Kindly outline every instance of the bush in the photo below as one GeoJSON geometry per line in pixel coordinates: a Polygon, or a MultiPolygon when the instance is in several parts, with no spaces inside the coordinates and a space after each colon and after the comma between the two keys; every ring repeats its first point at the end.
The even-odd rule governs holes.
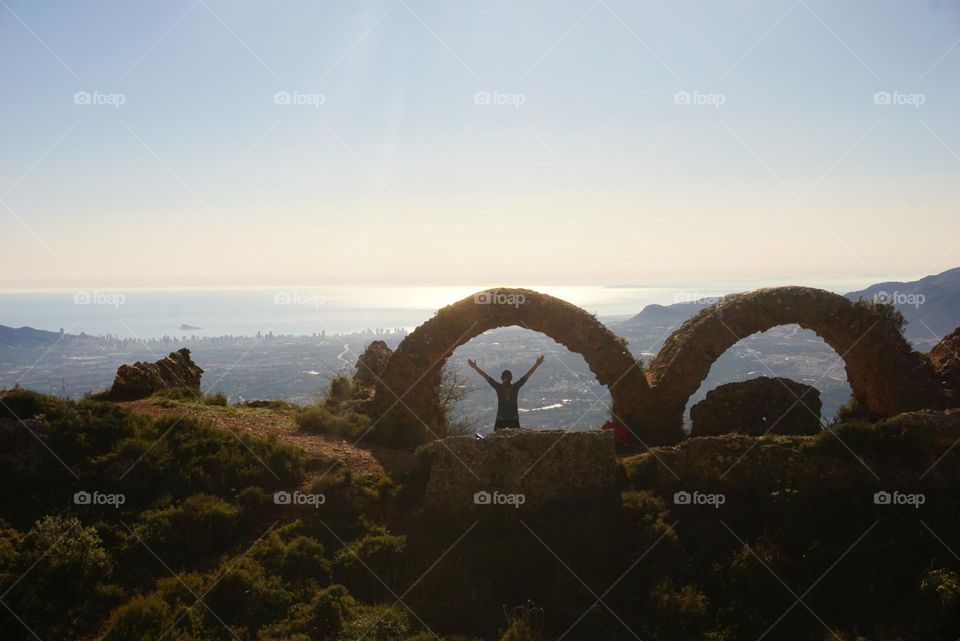
{"type": "Polygon", "coordinates": [[[656,591],[654,595],[657,613],[658,629],[665,638],[703,638],[703,634],[706,630],[709,623],[708,601],[705,595],[692,585],[685,585],[675,590],[669,588],[669,584],[663,583],[656,591]]]}
{"type": "Polygon", "coordinates": [[[228,398],[226,394],[219,390],[218,392],[204,396],[203,401],[204,405],[218,406],[222,406],[224,407],[228,405],[228,398]]]}
{"type": "Polygon", "coordinates": [[[263,628],[258,636],[258,641],[290,641],[294,640],[321,641],[338,638],[343,631],[346,623],[352,615],[357,604],[343,585],[333,585],[319,592],[307,603],[299,603],[290,608],[287,619],[263,628]]]}
{"type": "Polygon", "coordinates": [[[110,558],[103,546],[100,537],[94,528],[83,526],[76,517],[66,518],[59,516],[46,516],[35,524],[23,539],[21,554],[36,563],[34,575],[46,575],[59,581],[68,581],[80,586],[88,586],[89,582],[108,577],[111,569],[110,558]]]}
{"type": "Polygon", "coordinates": [[[134,529],[137,535],[166,562],[181,565],[189,561],[195,561],[227,549],[235,529],[235,521],[242,510],[216,496],[204,494],[198,494],[188,498],[179,504],[144,512],[141,521],[134,529]]]}
{"type": "Polygon", "coordinates": [[[168,417],[156,421],[134,437],[120,441],[101,461],[111,473],[119,476],[130,470],[125,479],[125,487],[140,490],[129,493],[155,499],[160,494],[159,489],[176,499],[200,492],[232,497],[235,488],[260,487],[271,491],[296,484],[304,476],[306,459],[304,452],[295,447],[244,435],[232,434],[191,418],[168,417]]]}
{"type": "Polygon", "coordinates": [[[179,386],[177,387],[162,389],[155,392],[150,398],[160,400],[181,401],[190,402],[203,400],[204,396],[200,390],[187,387],[179,386]]]}
{"type": "Polygon", "coordinates": [[[205,626],[211,629],[220,628],[220,620],[231,627],[238,627],[248,630],[255,630],[275,621],[295,602],[295,597],[279,576],[270,573],[259,563],[248,556],[241,556],[238,560],[226,560],[212,578],[208,578],[209,583],[216,582],[204,599],[209,609],[203,616],[210,617],[205,626]]]}
{"type": "Polygon", "coordinates": [[[331,381],[327,394],[327,401],[332,404],[344,403],[348,401],[360,399],[365,397],[367,393],[363,388],[355,383],[352,378],[340,374],[331,381]]]}
{"type": "Polygon", "coordinates": [[[44,413],[52,405],[57,404],[55,399],[37,392],[20,388],[15,388],[2,394],[3,402],[0,406],[0,417],[19,419],[26,419],[35,417],[44,413]]]}
{"type": "MultiPolygon", "coordinates": [[[[113,564],[96,530],[82,525],[77,519],[58,516],[46,516],[37,522],[21,539],[10,531],[6,531],[8,542],[20,542],[17,554],[5,553],[0,573],[13,578],[4,585],[9,594],[4,594],[5,603],[45,638],[76,638],[80,630],[94,623],[105,611],[106,581],[110,575],[113,564]],[[28,574],[29,580],[18,581],[28,574]]],[[[5,616],[0,622],[0,638],[20,638],[24,631],[14,619],[5,616]]]]}
{"type": "Polygon", "coordinates": [[[168,632],[176,619],[169,604],[156,594],[148,596],[136,596],[127,603],[113,612],[110,617],[107,631],[102,641],[143,641],[147,639],[160,639],[166,634],[168,638],[177,638],[168,632]]]}
{"type": "Polygon", "coordinates": [[[524,606],[520,606],[510,611],[505,611],[508,624],[499,641],[540,641],[542,637],[543,618],[544,610],[535,606],[531,601],[524,606]]]}
{"type": "Polygon", "coordinates": [[[353,441],[358,440],[364,436],[370,428],[371,422],[369,417],[349,410],[339,411],[332,410],[324,404],[318,404],[303,409],[296,415],[295,420],[300,429],[307,432],[324,434],[338,437],[353,441]]]}
{"type": "Polygon", "coordinates": [[[410,621],[406,610],[381,604],[380,606],[364,606],[358,607],[354,615],[345,625],[343,637],[350,639],[368,639],[372,641],[404,641],[410,633],[410,621]]]}
{"type": "Polygon", "coordinates": [[[392,589],[396,589],[396,585],[403,574],[404,551],[406,546],[406,536],[394,536],[383,530],[376,531],[350,543],[337,552],[334,562],[334,575],[337,580],[345,584],[360,598],[366,601],[374,601],[390,593],[380,580],[392,589]]]}
{"type": "Polygon", "coordinates": [[[314,587],[328,584],[331,579],[331,564],[325,557],[325,548],[321,542],[311,537],[292,534],[299,525],[295,523],[273,531],[255,546],[250,554],[269,571],[280,576],[285,581],[296,586],[309,583],[314,587]]]}

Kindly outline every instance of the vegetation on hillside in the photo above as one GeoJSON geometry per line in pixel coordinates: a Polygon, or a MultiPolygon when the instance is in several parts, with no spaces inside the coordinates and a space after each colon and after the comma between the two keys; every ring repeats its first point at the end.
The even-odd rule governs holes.
{"type": "MultiPolygon", "coordinates": [[[[938,495],[924,511],[875,505],[869,496],[815,493],[799,487],[728,497],[723,509],[683,507],[649,489],[645,471],[628,459],[620,495],[566,504],[545,512],[496,511],[474,524],[436,518],[416,510],[417,474],[401,480],[360,478],[338,460],[308,461],[303,452],[275,441],[252,438],[188,418],[147,419],[101,400],[70,402],[22,390],[7,391],[0,408],[0,588],[7,611],[0,613],[0,639],[50,638],[140,641],[144,639],[265,641],[478,639],[528,641],[561,637],[572,639],[733,640],[759,637],[777,621],[769,637],[781,639],[955,639],[960,633],[960,562],[952,553],[954,533],[960,530],[960,499],[938,495]],[[323,494],[322,504],[294,499],[323,494]]],[[[844,440],[855,450],[898,456],[896,449],[860,425],[840,426],[844,440]]],[[[781,437],[782,443],[817,457],[850,457],[832,438],[781,437]]],[[[324,407],[332,421],[351,421],[350,396],[324,407]]],[[[951,454],[940,465],[957,465],[951,454]]]]}

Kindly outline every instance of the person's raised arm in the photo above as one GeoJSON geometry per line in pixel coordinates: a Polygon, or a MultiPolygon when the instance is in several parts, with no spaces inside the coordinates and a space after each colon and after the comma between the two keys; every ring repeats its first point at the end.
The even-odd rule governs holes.
{"type": "Polygon", "coordinates": [[[496,387],[496,382],[485,372],[477,365],[476,361],[472,359],[468,359],[468,365],[473,369],[480,375],[492,386],[496,387]]]}
{"type": "Polygon", "coordinates": [[[545,359],[544,355],[540,355],[536,360],[534,364],[522,378],[517,382],[522,385],[537,369],[541,365],[542,365],[545,359]]]}

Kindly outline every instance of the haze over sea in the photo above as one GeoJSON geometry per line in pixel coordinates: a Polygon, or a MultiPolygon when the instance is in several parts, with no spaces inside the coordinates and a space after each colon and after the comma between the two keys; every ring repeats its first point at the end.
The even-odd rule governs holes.
{"type": "MultiPolygon", "coordinates": [[[[487,288],[480,286],[444,286],[426,287],[404,286],[343,286],[321,287],[292,286],[242,289],[147,290],[97,289],[62,291],[21,291],[0,293],[0,324],[16,327],[25,326],[54,331],[63,328],[67,333],[99,335],[111,334],[120,338],[154,338],[190,335],[205,336],[266,334],[305,335],[316,333],[347,333],[372,328],[412,328],[428,319],[438,308],[487,288]]],[[[876,276],[824,279],[813,281],[788,278],[702,284],[688,283],[664,285],[610,286],[526,286],[562,298],[602,317],[631,316],[649,304],[671,304],[772,286],[807,285],[843,293],[888,280],[908,280],[915,276],[876,276]]]]}

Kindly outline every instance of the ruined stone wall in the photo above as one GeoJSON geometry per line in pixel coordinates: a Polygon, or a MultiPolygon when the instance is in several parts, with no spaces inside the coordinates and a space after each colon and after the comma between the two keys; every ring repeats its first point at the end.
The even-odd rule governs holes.
{"type": "Polygon", "coordinates": [[[647,445],[676,443],[683,438],[682,419],[687,400],[699,388],[714,362],[729,348],[745,337],[780,325],[797,324],[818,334],[841,357],[856,401],[877,416],[891,416],[901,412],[944,405],[940,381],[930,362],[914,352],[903,336],[890,307],[851,301],[832,292],[804,287],[781,287],[730,296],[685,322],[666,342],[645,375],[623,341],[583,309],[550,296],[526,289],[505,289],[481,292],[445,307],[408,336],[390,358],[376,391],[376,437],[392,445],[415,445],[434,438],[433,429],[444,419],[437,392],[442,365],[457,347],[491,328],[519,326],[543,333],[583,356],[600,383],[610,390],[615,418],[624,422],[636,438],[647,445]]]}
{"type": "Polygon", "coordinates": [[[766,289],[728,297],[685,322],[666,342],[653,362],[647,375],[654,392],[649,412],[657,425],[666,430],[681,424],[686,401],[700,386],[713,364],[726,350],[745,337],[780,325],[795,324],[813,331],[835,350],[842,359],[856,401],[874,414],[888,416],[937,404],[930,392],[935,375],[931,366],[908,344],[887,307],[864,302],[853,302],[837,294],[807,287],[783,287],[766,289]]]}
{"type": "MultiPolygon", "coordinates": [[[[498,327],[519,326],[543,333],[569,349],[582,355],[598,381],[611,391],[614,414],[636,430],[642,427],[642,409],[649,401],[650,390],[641,370],[623,339],[614,334],[594,317],[578,307],[554,297],[530,290],[505,288],[489,292],[481,292],[443,308],[406,338],[391,357],[375,393],[378,412],[377,437],[382,442],[398,445],[413,445],[430,439],[432,426],[443,419],[437,393],[442,365],[457,347],[484,332],[498,327]]],[[[660,442],[668,442],[682,436],[676,433],[660,442]]]]}

